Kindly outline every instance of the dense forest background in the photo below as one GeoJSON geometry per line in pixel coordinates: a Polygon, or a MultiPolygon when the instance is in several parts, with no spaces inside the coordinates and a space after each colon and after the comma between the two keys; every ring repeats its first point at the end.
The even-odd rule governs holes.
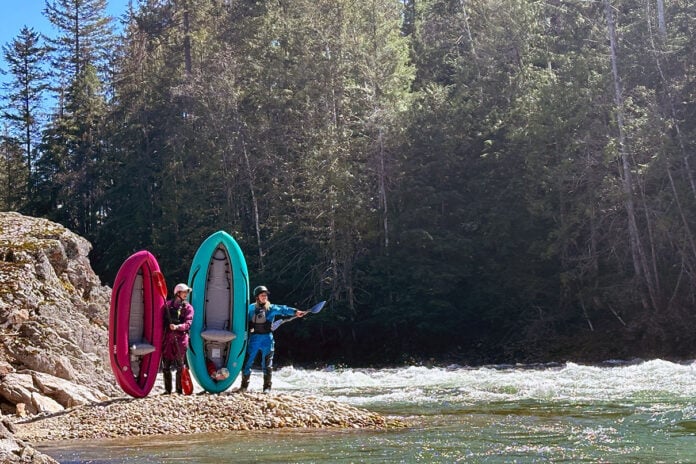
{"type": "Polygon", "coordinates": [[[696,228],[696,5],[684,0],[145,0],[135,1],[123,18],[106,17],[104,0],[47,0],[44,12],[59,33],[45,38],[28,26],[2,48],[6,63],[0,153],[0,208],[56,220],[93,242],[92,265],[108,285],[126,256],[144,247],[157,255],[170,284],[185,280],[196,247],[215,230],[229,231],[245,252],[253,286],[262,283],[271,287],[271,300],[303,308],[322,298],[330,301],[323,313],[279,330],[280,362],[340,362],[359,365],[437,360],[467,363],[604,359],[657,356],[687,359],[695,354],[696,242],[692,228],[696,228]]]}

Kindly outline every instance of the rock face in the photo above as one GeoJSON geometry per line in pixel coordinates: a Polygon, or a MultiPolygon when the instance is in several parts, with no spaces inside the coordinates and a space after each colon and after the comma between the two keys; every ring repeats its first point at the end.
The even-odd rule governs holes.
{"type": "Polygon", "coordinates": [[[56,223],[11,212],[2,212],[0,216],[0,409],[4,414],[54,412],[64,408],[104,399],[117,392],[110,369],[107,350],[108,316],[110,289],[102,284],[91,268],[88,256],[91,246],[89,242],[56,223]]]}

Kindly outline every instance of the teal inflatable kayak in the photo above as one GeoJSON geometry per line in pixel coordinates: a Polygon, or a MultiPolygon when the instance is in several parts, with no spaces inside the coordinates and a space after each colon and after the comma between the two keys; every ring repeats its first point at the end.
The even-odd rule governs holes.
{"type": "Polygon", "coordinates": [[[234,239],[224,231],[218,231],[211,235],[201,244],[194,257],[189,275],[189,285],[192,289],[190,301],[194,308],[194,316],[190,330],[190,341],[187,357],[191,372],[200,386],[207,391],[213,393],[223,392],[231,386],[241,370],[246,350],[247,340],[249,293],[248,271],[243,253],[234,239]]]}

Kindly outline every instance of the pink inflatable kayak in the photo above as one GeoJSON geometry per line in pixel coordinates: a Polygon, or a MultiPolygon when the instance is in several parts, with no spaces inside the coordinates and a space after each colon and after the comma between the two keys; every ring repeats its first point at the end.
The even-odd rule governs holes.
{"type": "Polygon", "coordinates": [[[121,265],[114,282],[111,298],[109,326],[109,350],[112,370],[121,388],[128,394],[134,397],[146,397],[151,390],[155,382],[160,362],[163,333],[163,315],[161,310],[164,304],[167,292],[166,284],[155,257],[150,253],[143,250],[132,255],[121,265]]]}

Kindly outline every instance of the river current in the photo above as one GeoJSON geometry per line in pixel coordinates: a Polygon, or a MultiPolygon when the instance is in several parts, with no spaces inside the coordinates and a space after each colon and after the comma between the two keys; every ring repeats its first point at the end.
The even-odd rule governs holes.
{"type": "MultiPolygon", "coordinates": [[[[383,431],[347,430],[279,430],[182,437],[153,437],[83,442],[54,442],[40,445],[39,449],[63,463],[240,463],[264,462],[269,463],[513,463],[567,462],[572,463],[695,463],[696,456],[696,362],[680,363],[653,360],[632,363],[610,362],[592,366],[569,363],[560,365],[466,367],[462,366],[373,369],[327,368],[319,371],[285,367],[274,373],[274,390],[279,393],[301,393],[341,402],[402,418],[410,424],[408,428],[383,431]]],[[[261,389],[261,373],[253,373],[251,389],[261,389]]]]}

